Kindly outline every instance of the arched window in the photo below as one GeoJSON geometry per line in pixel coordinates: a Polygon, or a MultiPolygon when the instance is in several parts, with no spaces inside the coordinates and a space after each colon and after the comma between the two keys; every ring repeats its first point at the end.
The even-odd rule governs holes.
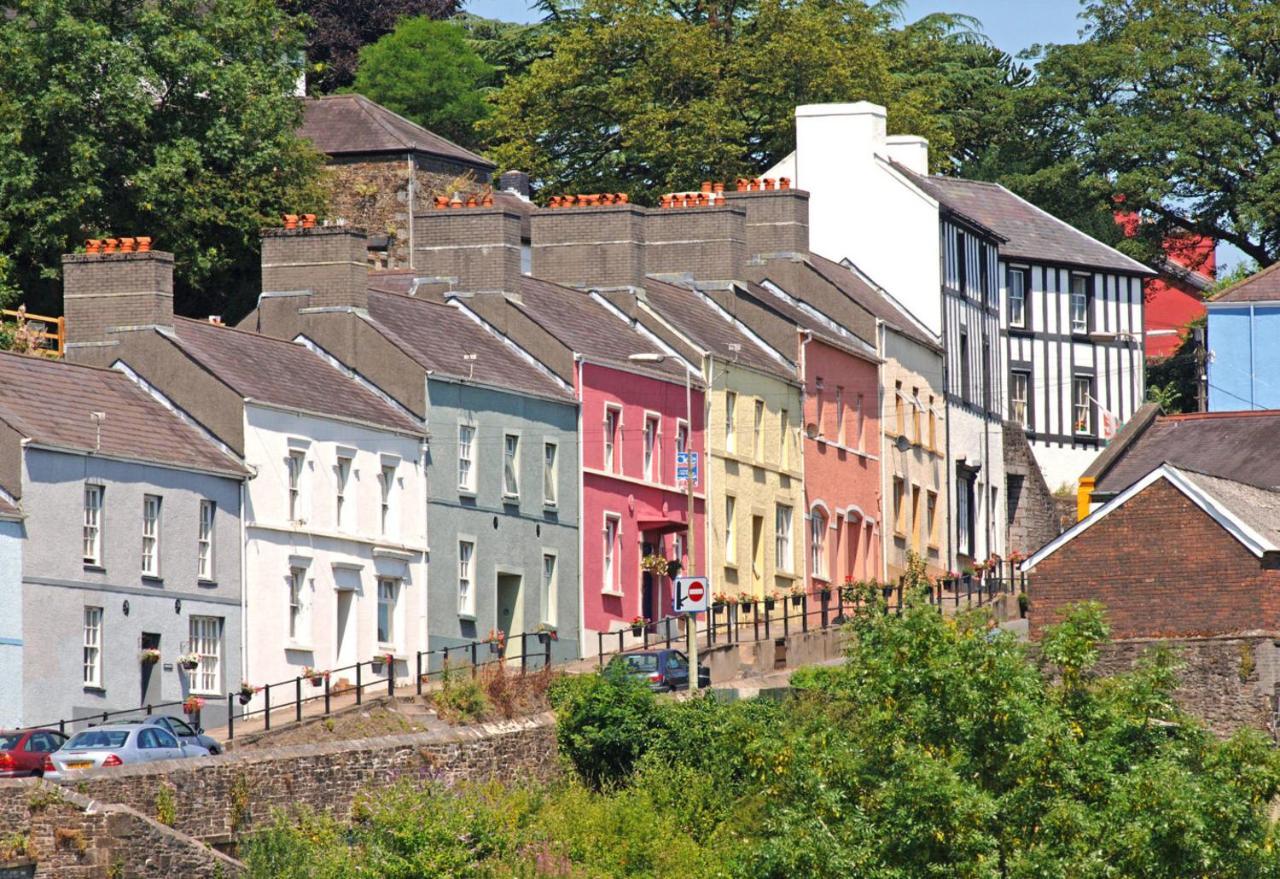
{"type": "Polygon", "coordinates": [[[826,558],[826,539],[828,524],[827,518],[821,509],[813,508],[811,516],[811,569],[813,576],[825,579],[828,577],[826,558]]]}

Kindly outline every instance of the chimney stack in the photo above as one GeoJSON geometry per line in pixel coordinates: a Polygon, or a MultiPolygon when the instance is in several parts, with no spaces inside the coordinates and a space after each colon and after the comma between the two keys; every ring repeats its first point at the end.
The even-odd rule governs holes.
{"type": "Polygon", "coordinates": [[[647,212],[645,233],[645,268],[651,274],[689,273],[698,281],[727,281],[743,279],[748,240],[746,226],[747,214],[740,205],[727,204],[722,200],[708,206],[700,202],[691,207],[667,207],[647,212]]]}
{"type": "Polygon", "coordinates": [[[491,197],[469,199],[466,203],[456,196],[453,200],[438,199],[435,209],[415,214],[413,249],[415,270],[423,275],[449,279],[449,290],[470,294],[499,292],[518,296],[521,279],[521,215],[508,208],[494,205],[491,197]]]}
{"type": "Polygon", "coordinates": [[[261,248],[262,290],[265,297],[282,294],[308,294],[304,307],[367,310],[368,260],[366,236],[363,230],[345,226],[318,226],[314,215],[285,215],[284,227],[262,231],[261,248]]]}
{"type": "Polygon", "coordinates": [[[552,203],[561,206],[537,210],[531,217],[532,275],[540,279],[583,288],[601,288],[642,287],[646,273],[645,223],[646,210],[614,196],[558,196],[552,203]]]}
{"type": "Polygon", "coordinates": [[[784,255],[807,254],[809,250],[809,192],[791,188],[789,179],[781,178],[782,185],[771,188],[738,185],[738,191],[725,193],[726,200],[732,207],[745,212],[745,251],[749,259],[758,259],[784,255]]]}
{"type": "Polygon", "coordinates": [[[500,191],[512,191],[528,201],[530,195],[530,180],[527,173],[517,170],[510,170],[500,175],[499,186],[500,191]]]}
{"type": "Polygon", "coordinates": [[[174,254],[151,250],[151,238],[90,239],[86,243],[86,252],[62,256],[64,312],[66,320],[66,358],[73,362],[107,365],[114,358],[112,351],[119,343],[116,335],[130,331],[162,329],[172,332],[174,321],[173,296],[174,254]]]}

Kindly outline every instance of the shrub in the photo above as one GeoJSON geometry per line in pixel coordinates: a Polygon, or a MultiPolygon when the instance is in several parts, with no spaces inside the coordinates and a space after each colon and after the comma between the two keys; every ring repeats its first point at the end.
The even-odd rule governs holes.
{"type": "Polygon", "coordinates": [[[610,666],[601,673],[563,678],[555,682],[549,693],[550,701],[558,716],[558,742],[561,753],[568,758],[581,778],[588,784],[597,789],[625,781],[662,726],[657,701],[645,682],[632,678],[619,666],[610,666]]]}
{"type": "Polygon", "coordinates": [[[446,662],[441,679],[442,687],[431,699],[438,713],[443,719],[456,723],[469,723],[481,720],[489,710],[489,703],[482,685],[474,679],[453,669],[446,662]]]}

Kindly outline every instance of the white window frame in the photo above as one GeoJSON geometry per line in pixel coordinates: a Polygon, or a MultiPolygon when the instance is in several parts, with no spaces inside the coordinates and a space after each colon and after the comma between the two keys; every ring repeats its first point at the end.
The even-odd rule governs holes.
{"type": "Polygon", "coordinates": [[[1093,435],[1092,405],[1093,385],[1093,377],[1075,374],[1072,381],[1072,397],[1073,433],[1079,435],[1093,435]],[[1081,393],[1083,388],[1083,400],[1081,393]]]}
{"type": "Polygon", "coordinates": [[[458,425],[458,467],[457,486],[460,491],[473,493],[476,491],[477,477],[476,443],[478,432],[477,424],[463,422],[458,425]]]}
{"type": "Polygon", "coordinates": [[[794,520],[794,508],[790,505],[775,503],[775,566],[778,571],[792,572],[794,565],[792,556],[794,520]]]}
{"type": "Polygon", "coordinates": [[[855,396],[855,436],[852,446],[859,450],[863,450],[864,436],[864,395],[860,393],[855,396]]]}
{"type": "Polygon", "coordinates": [[[474,619],[476,602],[476,584],[475,580],[476,562],[475,554],[476,542],[473,538],[460,538],[458,542],[457,559],[458,564],[457,575],[458,616],[474,619]]]}
{"type": "Polygon", "coordinates": [[[1089,328],[1089,298],[1091,279],[1088,275],[1072,275],[1070,282],[1070,310],[1071,332],[1079,334],[1087,333],[1089,328]]]}
{"type": "Polygon", "coordinates": [[[198,666],[188,674],[189,692],[207,695],[222,695],[222,670],[221,663],[223,643],[223,619],[216,617],[192,615],[189,619],[189,652],[198,656],[198,666]]]}
{"type": "Polygon", "coordinates": [[[553,627],[557,625],[558,583],[559,566],[557,552],[544,548],[542,554],[542,567],[540,579],[541,590],[540,594],[542,622],[547,625],[553,627]]]}
{"type": "Polygon", "coordinates": [[[335,525],[340,531],[346,527],[346,495],[353,464],[353,456],[346,454],[337,454],[335,464],[335,525]]]}
{"type": "Polygon", "coordinates": [[[87,483],[84,488],[84,508],[82,540],[83,564],[93,566],[100,566],[102,562],[102,530],[104,486],[99,484],[87,483]]]}
{"type": "Polygon", "coordinates": [[[606,472],[613,473],[621,472],[620,461],[621,456],[620,441],[622,414],[622,407],[612,404],[606,404],[603,423],[604,440],[603,453],[603,468],[606,472]]]}
{"type": "Polygon", "coordinates": [[[659,414],[646,411],[644,417],[643,444],[643,478],[650,482],[658,482],[657,469],[656,465],[659,459],[659,439],[661,419],[659,414]]]}
{"type": "Polygon", "coordinates": [[[199,580],[212,582],[215,576],[215,561],[214,557],[216,512],[216,502],[209,499],[201,499],[199,505],[199,515],[197,539],[197,576],[199,580]]]}
{"type": "Polygon", "coordinates": [[[162,496],[145,494],[143,500],[141,571],[144,576],[158,578],[160,573],[162,496]]]}
{"type": "Polygon", "coordinates": [[[845,414],[844,391],[843,386],[837,386],[835,397],[836,422],[835,427],[835,433],[836,443],[842,445],[846,445],[845,436],[845,414]]]}
{"type": "Polygon", "coordinates": [[[1010,267],[1007,271],[1006,280],[1008,307],[1008,326],[1015,328],[1026,328],[1026,290],[1029,273],[1023,268],[1010,267]],[[1015,296],[1015,285],[1012,280],[1017,277],[1017,292],[1015,296]]]}
{"type": "Polygon", "coordinates": [[[821,508],[814,508],[811,512],[811,561],[812,575],[815,579],[829,580],[827,561],[826,545],[827,530],[829,526],[827,517],[821,508]]]}
{"type": "Polygon", "coordinates": [[[400,628],[398,619],[402,581],[397,577],[380,576],[376,578],[377,586],[377,609],[375,619],[375,637],[380,647],[396,648],[399,643],[398,639],[400,628]],[[386,621],[385,631],[383,627],[384,614],[386,621]]]}
{"type": "Polygon", "coordinates": [[[752,437],[753,445],[752,453],[756,460],[760,461],[765,459],[765,427],[764,423],[765,409],[765,402],[761,399],[755,399],[753,403],[753,433],[752,437]]]}
{"type": "Polygon", "coordinates": [[[621,516],[611,513],[605,513],[602,534],[603,547],[601,592],[608,595],[622,595],[620,579],[620,565],[618,557],[621,544],[621,516]]]}
{"type": "Polygon", "coordinates": [[[737,452],[736,433],[736,412],[737,394],[733,391],[726,391],[725,396],[725,446],[726,452],[733,453],[737,452]]]}
{"type": "Polygon", "coordinates": [[[306,565],[291,564],[288,579],[287,630],[289,642],[296,644],[309,643],[311,634],[309,630],[308,570],[306,565]]]}
{"type": "Polygon", "coordinates": [[[85,606],[83,616],[82,641],[82,670],[83,686],[87,688],[103,688],[102,665],[103,608],[99,606],[85,606]]]}
{"type": "Polygon", "coordinates": [[[790,465],[789,434],[789,411],[785,408],[779,409],[779,464],[782,469],[788,469],[790,465]]]}
{"type": "Polygon", "coordinates": [[[295,523],[302,521],[302,488],[303,474],[306,464],[306,450],[299,448],[290,448],[286,457],[287,485],[288,520],[295,523]]]}
{"type": "Polygon", "coordinates": [[[725,554],[725,564],[736,566],[737,548],[737,535],[735,526],[736,508],[736,496],[726,494],[725,502],[724,550],[725,554]]]}
{"type": "Polygon", "coordinates": [[[1010,370],[1010,399],[1011,417],[1013,421],[1020,424],[1025,428],[1030,426],[1029,417],[1029,399],[1030,373],[1024,370],[1010,370]]]}
{"type": "Polygon", "coordinates": [[[381,462],[378,479],[380,492],[380,534],[385,537],[396,533],[395,512],[395,494],[398,471],[398,463],[385,457],[381,462]]]}
{"type": "Polygon", "coordinates": [[[558,475],[559,455],[558,442],[551,440],[544,440],[543,475],[544,506],[553,507],[558,505],[558,475]]]}
{"type": "Polygon", "coordinates": [[[503,435],[503,452],[502,493],[504,498],[513,499],[520,499],[520,470],[521,438],[519,432],[505,431],[503,435]]]}

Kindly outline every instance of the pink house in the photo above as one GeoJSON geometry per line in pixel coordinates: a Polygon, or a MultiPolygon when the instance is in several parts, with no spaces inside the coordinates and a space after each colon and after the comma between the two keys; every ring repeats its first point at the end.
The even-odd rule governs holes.
{"type": "Polygon", "coordinates": [[[881,520],[880,485],[881,435],[878,413],[879,375],[875,355],[859,356],[846,346],[837,346],[816,336],[804,343],[803,366],[805,389],[804,413],[806,428],[804,447],[805,485],[808,519],[806,542],[807,573],[811,592],[826,584],[841,585],[846,579],[859,580],[879,579],[881,568],[879,524],[881,520]]]}

